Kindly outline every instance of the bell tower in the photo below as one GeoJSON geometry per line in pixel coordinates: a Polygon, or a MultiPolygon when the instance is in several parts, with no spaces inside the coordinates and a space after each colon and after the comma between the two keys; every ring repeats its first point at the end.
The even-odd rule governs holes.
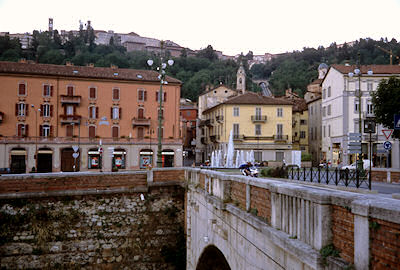
{"type": "Polygon", "coordinates": [[[236,90],[240,91],[240,94],[244,94],[245,93],[246,85],[246,75],[245,70],[243,66],[243,63],[241,63],[239,68],[237,72],[237,79],[236,90]]]}

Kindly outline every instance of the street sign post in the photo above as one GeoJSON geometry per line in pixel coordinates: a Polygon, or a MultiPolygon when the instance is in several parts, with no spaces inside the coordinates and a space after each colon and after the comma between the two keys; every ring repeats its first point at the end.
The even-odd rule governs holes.
{"type": "Polygon", "coordinates": [[[386,140],[383,144],[384,149],[387,150],[391,150],[392,146],[391,142],[387,141],[386,140]]]}
{"type": "Polygon", "coordinates": [[[383,133],[386,139],[389,139],[393,132],[393,129],[382,129],[382,133],[383,133]]]}
{"type": "Polygon", "coordinates": [[[348,151],[346,151],[350,154],[360,154],[362,153],[362,149],[361,140],[362,137],[360,133],[349,133],[348,138],[349,138],[348,145],[348,151]]]}

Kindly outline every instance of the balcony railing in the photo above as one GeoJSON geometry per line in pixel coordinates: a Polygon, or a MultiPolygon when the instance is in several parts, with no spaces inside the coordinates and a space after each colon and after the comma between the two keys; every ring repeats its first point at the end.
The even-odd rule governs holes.
{"type": "Polygon", "coordinates": [[[220,115],[216,116],[216,121],[219,122],[223,122],[224,118],[224,116],[223,115],[220,115]]]}
{"type": "Polygon", "coordinates": [[[244,140],[244,135],[242,134],[233,134],[233,140],[244,140]]]}
{"type": "Polygon", "coordinates": [[[74,96],[64,95],[60,95],[62,105],[63,104],[80,104],[81,102],[81,96],[74,96]]]}
{"type": "Polygon", "coordinates": [[[288,139],[288,135],[276,134],[278,135],[274,135],[274,140],[277,141],[287,141],[288,139]]]}
{"type": "Polygon", "coordinates": [[[72,123],[76,124],[80,124],[81,118],[81,116],[79,115],[60,115],[61,124],[72,124],[72,123]]]}
{"type": "Polygon", "coordinates": [[[267,120],[267,116],[265,115],[252,115],[251,118],[252,122],[264,122],[264,124],[267,120]]]}
{"type": "Polygon", "coordinates": [[[148,118],[139,118],[133,117],[132,120],[132,125],[133,127],[138,126],[150,126],[150,122],[151,118],[150,117],[148,118]]]}

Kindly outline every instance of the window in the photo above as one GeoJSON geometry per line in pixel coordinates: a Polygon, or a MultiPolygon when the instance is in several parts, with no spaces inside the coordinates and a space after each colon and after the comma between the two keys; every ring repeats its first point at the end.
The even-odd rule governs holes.
{"type": "Polygon", "coordinates": [[[354,132],[357,133],[359,132],[359,123],[358,119],[354,119],[354,132]]]}
{"type": "Polygon", "coordinates": [[[112,129],[112,136],[114,139],[119,137],[119,127],[117,126],[113,126],[112,129]]]}
{"type": "Polygon", "coordinates": [[[138,127],[137,130],[137,138],[139,139],[143,139],[144,137],[144,128],[142,127],[138,127]]]}
{"type": "Polygon", "coordinates": [[[310,114],[313,115],[313,106],[311,104],[310,109],[310,114]]]}
{"type": "Polygon", "coordinates": [[[43,137],[50,137],[51,135],[51,129],[50,125],[46,124],[45,125],[41,125],[40,128],[40,136],[43,137]]]}
{"type": "MultiPolygon", "coordinates": [[[[167,98],[167,93],[163,91],[163,98],[162,102],[166,102],[167,101],[166,96],[167,98]]],[[[156,93],[156,102],[160,101],[159,100],[159,96],[160,92],[158,90],[156,93]]]]}
{"type": "Polygon", "coordinates": [[[325,99],[326,97],[326,89],[323,89],[322,92],[322,98],[325,99]]]}
{"type": "Polygon", "coordinates": [[[261,108],[257,107],[256,106],[255,111],[256,120],[261,120],[262,112],[261,113],[261,108]]]}
{"type": "Polygon", "coordinates": [[[138,101],[143,102],[147,100],[147,92],[143,89],[139,89],[138,92],[138,101]]]}
{"type": "Polygon", "coordinates": [[[97,92],[95,87],[90,87],[89,90],[89,99],[96,99],[97,93],[95,92],[97,92]]]}
{"type": "Polygon", "coordinates": [[[40,110],[40,116],[45,117],[52,117],[53,111],[53,105],[47,104],[42,104],[40,110]]]}
{"type": "Polygon", "coordinates": [[[67,86],[67,96],[73,96],[74,94],[74,87],[72,86],[67,86]]]}
{"type": "Polygon", "coordinates": [[[112,99],[115,100],[119,100],[120,98],[120,89],[118,88],[113,88],[112,93],[112,99]]]}
{"type": "Polygon", "coordinates": [[[315,139],[314,136],[313,128],[311,127],[309,131],[310,137],[311,140],[315,139]]]}
{"type": "Polygon", "coordinates": [[[372,91],[373,89],[373,82],[371,81],[367,81],[367,89],[368,91],[372,91]]]}
{"type": "Polygon", "coordinates": [[[91,139],[95,138],[96,134],[96,127],[94,126],[89,126],[89,138],[93,138],[91,139]]]}
{"type": "MultiPolygon", "coordinates": [[[[162,126],[161,131],[161,138],[164,138],[164,129],[162,126]]],[[[159,128],[157,128],[157,137],[159,133],[159,128]]]]}
{"type": "Polygon", "coordinates": [[[121,119],[121,108],[117,107],[112,107],[111,110],[111,118],[115,120],[121,119]]]}
{"type": "Polygon", "coordinates": [[[275,153],[276,155],[276,161],[278,161],[282,162],[284,159],[284,152],[277,152],[275,153]]]}
{"type": "Polygon", "coordinates": [[[328,89],[328,94],[327,94],[329,98],[331,95],[331,86],[329,86],[328,89]]]}
{"type": "Polygon", "coordinates": [[[278,139],[282,139],[283,135],[283,124],[277,124],[277,137],[278,139]]]}
{"type": "Polygon", "coordinates": [[[300,131],[300,138],[304,139],[305,137],[306,139],[306,132],[304,131],[300,131]]]}
{"type": "Polygon", "coordinates": [[[18,95],[21,96],[25,96],[26,94],[26,84],[24,83],[19,83],[18,91],[18,95]]]}
{"type": "Polygon", "coordinates": [[[89,109],[89,118],[92,119],[97,119],[98,117],[98,107],[94,106],[90,106],[89,109]]]}
{"type": "Polygon", "coordinates": [[[323,136],[325,139],[326,135],[326,129],[324,125],[323,127],[323,136]]]}
{"type": "Polygon", "coordinates": [[[260,124],[256,124],[255,127],[255,135],[261,135],[261,125],[260,124]]]}
{"type": "Polygon", "coordinates": [[[28,136],[28,125],[26,124],[21,123],[17,125],[17,136],[21,136],[20,137],[24,136],[28,136]]]}
{"type": "Polygon", "coordinates": [[[263,161],[262,156],[262,151],[254,151],[254,158],[256,162],[260,162],[263,161]]]}
{"type": "Polygon", "coordinates": [[[74,115],[74,106],[73,105],[70,105],[66,106],[66,115],[74,115]]]}
{"type": "Polygon", "coordinates": [[[322,114],[324,118],[326,115],[326,107],[324,105],[323,110],[323,114],[322,114]]]}
{"type": "Polygon", "coordinates": [[[66,136],[68,137],[72,137],[73,135],[73,125],[66,125],[66,136]]]}
{"type": "Polygon", "coordinates": [[[283,108],[277,108],[277,117],[283,117],[283,108]]]}
{"type": "Polygon", "coordinates": [[[233,110],[233,116],[238,117],[240,112],[239,109],[239,107],[234,107],[233,110]]]}
{"type": "Polygon", "coordinates": [[[235,124],[237,123],[233,124],[233,134],[234,138],[238,138],[239,136],[239,124],[235,124]]]}
{"type": "Polygon", "coordinates": [[[331,115],[331,105],[328,105],[327,114],[327,115],[331,115]]]}
{"type": "Polygon", "coordinates": [[[374,107],[372,103],[368,102],[367,103],[367,114],[373,114],[374,110],[374,107]]]}
{"type": "Polygon", "coordinates": [[[331,135],[331,127],[332,126],[328,125],[328,137],[332,136],[331,135]]]}
{"type": "Polygon", "coordinates": [[[307,124],[307,120],[303,119],[300,120],[300,125],[306,125],[307,124]]]}
{"type": "Polygon", "coordinates": [[[359,101],[358,99],[355,99],[354,108],[354,112],[357,113],[358,113],[360,108],[358,107],[360,107],[359,104],[360,106],[359,101]]]}
{"type": "Polygon", "coordinates": [[[27,105],[24,103],[17,103],[16,106],[16,116],[28,116],[28,114],[27,105]]]}
{"type": "Polygon", "coordinates": [[[144,115],[144,108],[139,108],[138,111],[138,119],[144,119],[145,118],[144,115]]]}
{"type": "Polygon", "coordinates": [[[44,84],[43,87],[43,95],[44,97],[48,97],[52,96],[53,88],[53,86],[46,84],[44,84]]]}

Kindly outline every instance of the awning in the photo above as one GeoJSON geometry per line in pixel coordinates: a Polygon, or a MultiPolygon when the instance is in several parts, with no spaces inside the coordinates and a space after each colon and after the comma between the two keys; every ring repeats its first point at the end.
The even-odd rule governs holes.
{"type": "Polygon", "coordinates": [[[38,154],[53,154],[53,151],[51,150],[38,150],[38,154]]]}
{"type": "Polygon", "coordinates": [[[26,155],[26,150],[12,150],[11,153],[11,155],[26,155]]]}
{"type": "Polygon", "coordinates": [[[146,151],[142,151],[141,150],[140,155],[151,155],[154,153],[152,152],[146,151]]]}
{"type": "Polygon", "coordinates": [[[98,155],[101,154],[97,151],[88,151],[88,154],[91,155],[98,155]]]}
{"type": "Polygon", "coordinates": [[[114,151],[113,154],[116,155],[126,155],[126,152],[124,151],[114,151]]]}
{"type": "Polygon", "coordinates": [[[174,152],[172,151],[164,151],[163,150],[162,155],[174,155],[174,152]]]}

